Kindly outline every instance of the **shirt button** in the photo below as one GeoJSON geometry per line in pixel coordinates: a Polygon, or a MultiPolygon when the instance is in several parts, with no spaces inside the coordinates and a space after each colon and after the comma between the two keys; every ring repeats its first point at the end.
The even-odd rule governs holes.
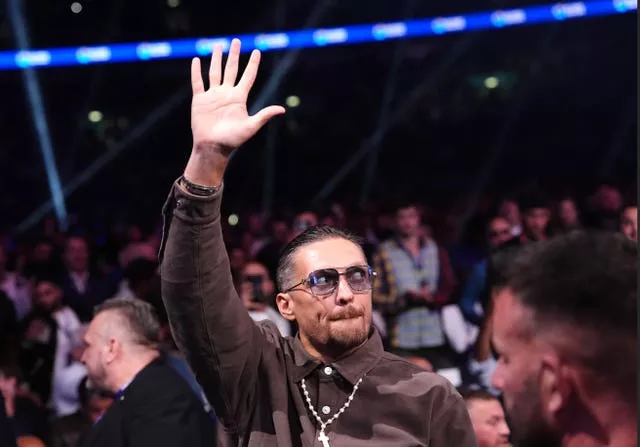
{"type": "Polygon", "coordinates": [[[184,203],[183,202],[183,201],[179,199],[179,200],[176,201],[176,208],[182,208],[184,203]]]}
{"type": "Polygon", "coordinates": [[[322,413],[326,415],[328,415],[331,411],[330,407],[328,406],[323,406],[322,409],[322,413]]]}
{"type": "Polygon", "coordinates": [[[330,367],[328,366],[324,368],[324,371],[325,375],[329,376],[333,373],[333,369],[330,367]]]}

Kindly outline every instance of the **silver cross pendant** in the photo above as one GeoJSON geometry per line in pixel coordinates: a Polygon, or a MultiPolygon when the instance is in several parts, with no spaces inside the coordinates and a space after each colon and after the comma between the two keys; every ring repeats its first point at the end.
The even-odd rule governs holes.
{"type": "Polygon", "coordinates": [[[329,437],[326,435],[324,431],[320,431],[320,433],[318,437],[318,439],[322,444],[323,447],[330,447],[329,441],[329,437]]]}

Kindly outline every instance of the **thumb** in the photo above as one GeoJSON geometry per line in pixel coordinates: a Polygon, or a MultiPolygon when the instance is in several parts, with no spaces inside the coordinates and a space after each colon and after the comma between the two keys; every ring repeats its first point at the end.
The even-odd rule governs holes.
{"type": "Polygon", "coordinates": [[[254,133],[261,129],[266,123],[274,117],[285,113],[284,107],[280,106],[270,106],[260,110],[260,111],[250,117],[250,124],[254,131],[254,133]]]}

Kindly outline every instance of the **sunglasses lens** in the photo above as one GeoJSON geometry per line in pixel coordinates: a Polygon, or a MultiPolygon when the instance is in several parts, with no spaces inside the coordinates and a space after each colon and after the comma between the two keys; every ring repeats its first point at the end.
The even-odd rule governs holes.
{"type": "Polygon", "coordinates": [[[352,267],[346,270],[346,277],[349,284],[353,291],[359,292],[366,291],[371,289],[371,276],[369,268],[363,267],[352,267]]]}
{"type": "Polygon", "coordinates": [[[314,295],[327,295],[333,293],[337,286],[339,279],[339,275],[336,269],[325,269],[312,272],[309,276],[309,285],[314,295]]]}

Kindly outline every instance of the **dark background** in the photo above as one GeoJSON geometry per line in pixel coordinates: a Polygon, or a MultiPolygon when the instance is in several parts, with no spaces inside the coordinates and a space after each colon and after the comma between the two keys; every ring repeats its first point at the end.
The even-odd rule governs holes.
{"type": "MultiPolygon", "coordinates": [[[[225,207],[234,213],[261,206],[264,193],[267,137],[274,137],[275,167],[272,200],[273,208],[302,209],[375,130],[392,62],[397,57],[398,69],[389,115],[414,94],[413,104],[383,138],[369,200],[379,203],[399,195],[412,195],[437,208],[464,208],[489,165],[493,169],[481,194],[504,196],[531,185],[539,185],[556,194],[573,189],[587,195],[601,181],[609,181],[629,192],[636,189],[636,13],[625,15],[411,40],[304,50],[270,102],[283,104],[288,95],[299,95],[301,104],[264,130],[240,151],[228,170],[225,207]],[[482,85],[488,75],[501,79],[499,87],[489,91],[482,85]]],[[[66,184],[97,158],[128,137],[128,133],[190,81],[188,59],[37,70],[62,183],[66,184]],[[94,125],[87,120],[88,111],[96,109],[105,114],[102,122],[94,125]]],[[[29,0],[24,3],[33,48],[235,34],[302,28],[316,3],[292,0],[213,2],[184,0],[175,9],[160,1],[84,0],[82,13],[72,15],[68,1],[29,0]]],[[[180,175],[190,151],[189,99],[186,95],[180,104],[68,198],[69,212],[91,219],[155,220],[172,180],[180,175]]],[[[50,196],[20,71],[0,72],[0,178],[2,182],[0,230],[10,230],[50,196]]],[[[352,2],[328,1],[318,27],[433,16],[530,5],[531,1],[481,1],[429,2],[410,0],[387,2],[357,0],[352,2]]],[[[367,157],[337,187],[329,199],[351,204],[359,202],[367,157]]],[[[254,89],[255,98],[284,53],[265,53],[261,73],[254,89]]],[[[0,49],[15,49],[8,15],[0,6],[0,49]]]]}

